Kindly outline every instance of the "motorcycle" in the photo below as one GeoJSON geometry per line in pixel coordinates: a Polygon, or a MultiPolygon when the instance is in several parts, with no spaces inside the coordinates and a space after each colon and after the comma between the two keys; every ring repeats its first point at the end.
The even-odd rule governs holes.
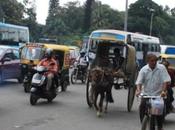
{"type": "Polygon", "coordinates": [[[31,105],[35,105],[36,104],[38,99],[41,98],[47,99],[49,101],[47,102],[52,102],[52,101],[57,95],[57,89],[54,79],[53,80],[51,88],[50,88],[49,92],[47,91],[46,90],[47,78],[45,74],[45,73],[49,71],[48,70],[46,67],[42,66],[37,66],[36,68],[35,66],[36,72],[33,76],[31,84],[31,88],[30,101],[31,105]]]}
{"type": "Polygon", "coordinates": [[[77,80],[81,80],[82,83],[85,83],[86,79],[87,71],[87,66],[84,66],[79,64],[75,64],[73,68],[73,70],[71,74],[71,83],[73,84],[77,82],[77,80]]]}

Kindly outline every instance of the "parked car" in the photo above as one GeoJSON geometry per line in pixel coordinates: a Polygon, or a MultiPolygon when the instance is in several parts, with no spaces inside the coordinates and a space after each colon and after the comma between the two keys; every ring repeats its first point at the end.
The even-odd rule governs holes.
{"type": "Polygon", "coordinates": [[[0,84],[3,80],[8,79],[16,79],[19,81],[17,82],[22,82],[20,74],[20,64],[19,53],[19,49],[15,47],[5,46],[0,46],[0,84]]]}

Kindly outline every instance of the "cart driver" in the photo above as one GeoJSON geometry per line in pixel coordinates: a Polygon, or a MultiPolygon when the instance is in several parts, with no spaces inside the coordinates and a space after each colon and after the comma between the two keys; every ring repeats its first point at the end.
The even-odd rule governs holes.
{"type": "Polygon", "coordinates": [[[122,67],[122,65],[124,61],[124,57],[122,57],[120,53],[120,49],[119,48],[115,48],[114,51],[113,66],[114,72],[115,70],[114,75],[115,77],[124,78],[124,80],[128,80],[127,79],[121,67],[122,67]]]}
{"type": "Polygon", "coordinates": [[[120,53],[120,49],[119,48],[115,48],[114,51],[114,56],[115,56],[113,60],[113,65],[116,70],[120,69],[123,63],[124,59],[121,55],[120,53]]]}

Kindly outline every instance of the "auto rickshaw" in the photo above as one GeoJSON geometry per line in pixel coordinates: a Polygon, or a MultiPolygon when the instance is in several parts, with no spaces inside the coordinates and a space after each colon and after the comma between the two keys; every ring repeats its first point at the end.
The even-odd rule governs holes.
{"type": "Polygon", "coordinates": [[[32,77],[35,72],[33,72],[31,68],[37,65],[42,58],[44,58],[45,51],[47,48],[51,48],[53,50],[53,54],[55,55],[56,60],[58,60],[59,66],[59,74],[58,72],[59,78],[59,86],[61,86],[61,90],[64,91],[66,91],[67,87],[69,84],[69,49],[67,46],[54,44],[33,43],[32,43],[29,43],[27,44],[21,48],[20,57],[21,55],[21,72],[23,76],[24,82],[23,81],[24,91],[29,93],[31,85],[30,87],[30,85],[32,77]],[[26,78],[24,77],[28,77],[29,81],[26,82],[26,78]]]}
{"type": "Polygon", "coordinates": [[[122,71],[124,76],[118,76],[112,75],[114,80],[113,79],[113,84],[112,86],[117,89],[119,89],[123,88],[128,89],[127,104],[127,109],[130,113],[132,107],[135,95],[136,85],[135,87],[135,82],[138,72],[136,61],[136,51],[134,47],[134,46],[128,44],[124,32],[115,30],[96,30],[98,31],[93,31],[90,36],[90,39],[88,43],[88,52],[90,63],[88,70],[89,68],[89,73],[87,78],[86,89],[86,97],[88,106],[90,107],[94,104],[92,100],[94,96],[93,96],[91,76],[90,77],[91,70],[98,66],[98,67],[110,69],[113,73],[117,72],[114,65],[113,64],[113,60],[115,57],[114,52],[115,48],[119,48],[122,58],[123,56],[123,62],[121,66],[120,71],[122,71]]]}
{"type": "Polygon", "coordinates": [[[169,64],[169,68],[175,70],[175,55],[171,54],[160,54],[159,58],[159,62],[162,63],[164,60],[169,62],[170,66],[169,64]]]}

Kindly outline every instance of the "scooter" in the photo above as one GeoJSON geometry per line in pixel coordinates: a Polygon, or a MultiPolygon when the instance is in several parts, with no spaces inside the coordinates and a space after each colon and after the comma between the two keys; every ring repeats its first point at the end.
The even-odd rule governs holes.
{"type": "Polygon", "coordinates": [[[52,101],[57,95],[57,89],[54,79],[53,80],[52,85],[49,91],[46,91],[47,78],[45,74],[45,73],[49,71],[48,70],[46,67],[42,66],[39,66],[35,67],[36,72],[33,76],[31,84],[31,88],[30,101],[31,105],[35,105],[36,104],[38,99],[41,98],[47,99],[49,101],[47,102],[52,102],[52,101]]]}

